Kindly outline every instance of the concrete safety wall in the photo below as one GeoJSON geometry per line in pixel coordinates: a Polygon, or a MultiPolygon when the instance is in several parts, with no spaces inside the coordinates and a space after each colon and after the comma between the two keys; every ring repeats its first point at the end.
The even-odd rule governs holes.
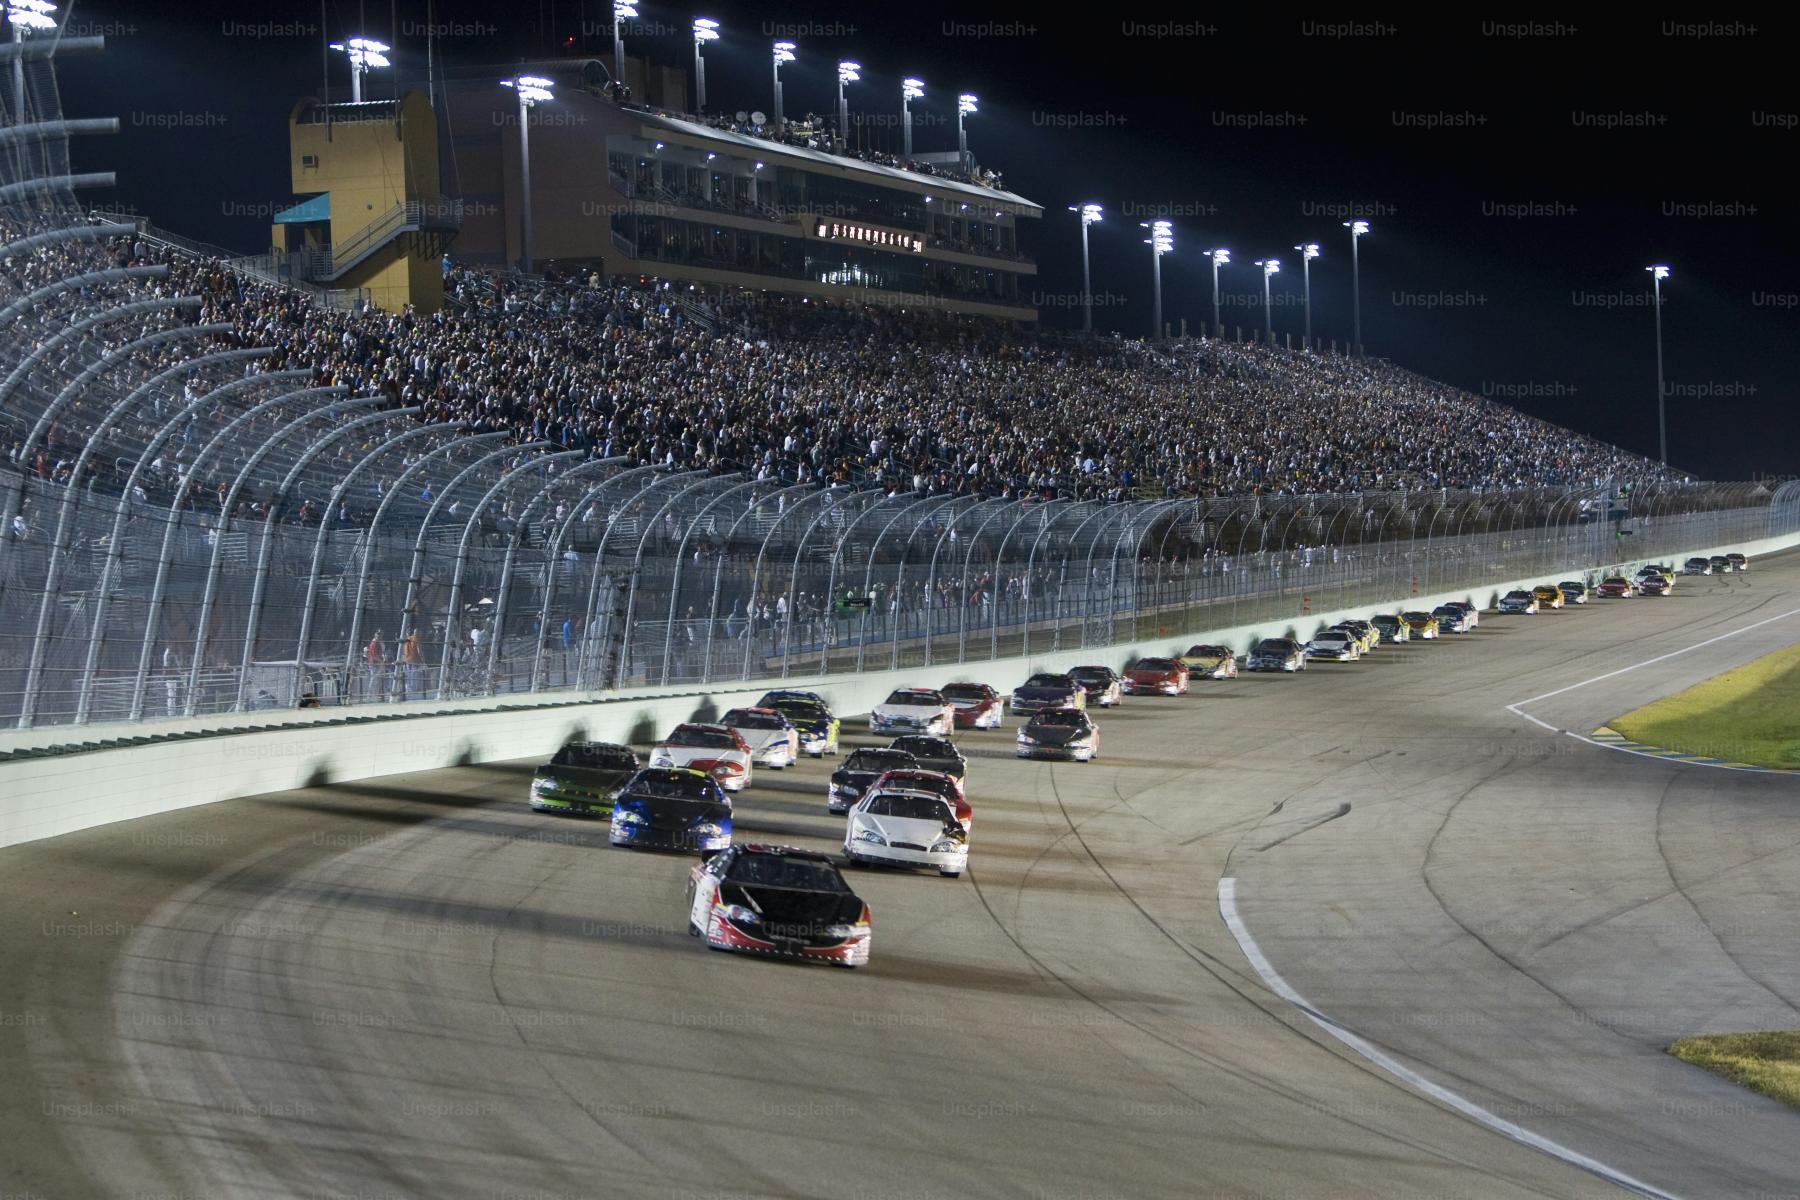
{"type": "MultiPolygon", "coordinates": [[[[1070,650],[933,668],[802,677],[702,692],[677,688],[562,695],[549,702],[521,703],[493,699],[436,705],[376,705],[336,710],[183,719],[83,730],[86,737],[140,737],[197,730],[244,730],[79,753],[20,758],[0,763],[0,846],[26,842],[100,825],[245,796],[461,764],[547,756],[572,737],[646,743],[683,720],[712,719],[732,707],[753,702],[770,686],[817,690],[841,716],[864,714],[894,687],[978,678],[1006,691],[1033,670],[1054,670],[1097,661],[1117,668],[1142,655],[1179,653],[1194,642],[1222,643],[1242,652],[1262,636],[1305,636],[1338,620],[1405,608],[1430,608],[1449,600],[1470,600],[1488,611],[1502,592],[1552,579],[1581,578],[1591,582],[1614,570],[1629,574],[1646,560],[1626,560],[1603,572],[1584,567],[1485,587],[1397,598],[1390,602],[1224,628],[1197,629],[1132,645],[1070,650]]],[[[1741,552],[1753,559],[1800,545],[1800,534],[1690,551],[1680,557],[1741,552]]],[[[47,728],[0,733],[0,752],[46,746],[70,739],[70,729],[47,728]]]]}

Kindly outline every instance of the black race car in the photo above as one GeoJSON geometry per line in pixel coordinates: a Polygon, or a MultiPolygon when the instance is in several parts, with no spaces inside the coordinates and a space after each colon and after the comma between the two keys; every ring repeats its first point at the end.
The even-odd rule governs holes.
{"type": "Polygon", "coordinates": [[[685,768],[646,768],[636,773],[615,795],[608,841],[615,846],[633,846],[715,853],[731,846],[733,805],[716,782],[704,772],[685,768]]]}
{"type": "Polygon", "coordinates": [[[915,767],[919,765],[914,756],[904,750],[888,748],[862,748],[854,751],[831,775],[828,787],[828,812],[845,813],[863,796],[880,775],[889,770],[915,767]]]}
{"type": "Polygon", "coordinates": [[[946,738],[918,735],[906,735],[893,739],[889,748],[906,752],[914,756],[916,767],[941,772],[959,780],[965,777],[966,763],[961,753],[953,742],[946,738]]]}
{"type": "Polygon", "coordinates": [[[635,752],[627,746],[601,742],[570,742],[562,747],[548,763],[536,769],[530,788],[530,808],[540,811],[588,815],[609,811],[612,793],[635,773],[641,765],[635,752]]]}
{"type": "Polygon", "coordinates": [[[781,957],[827,961],[854,968],[868,962],[873,922],[868,905],[851,890],[835,864],[825,854],[783,846],[752,844],[732,847],[691,871],[689,931],[717,949],[747,951],[781,957]]]}

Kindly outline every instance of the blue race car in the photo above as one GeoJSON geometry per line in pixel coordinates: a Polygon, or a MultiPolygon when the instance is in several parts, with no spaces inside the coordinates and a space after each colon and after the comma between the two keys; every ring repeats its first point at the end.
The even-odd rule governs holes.
{"type": "Polygon", "coordinates": [[[695,851],[706,857],[732,845],[732,803],[716,782],[706,773],[688,768],[642,768],[614,795],[609,835],[611,845],[695,851]]]}

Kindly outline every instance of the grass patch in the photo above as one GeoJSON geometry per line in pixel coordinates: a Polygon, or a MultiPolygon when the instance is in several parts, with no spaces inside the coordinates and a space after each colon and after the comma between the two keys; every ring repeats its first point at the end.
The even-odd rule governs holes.
{"type": "Polygon", "coordinates": [[[1793,769],[1800,768],[1800,644],[1771,654],[1608,722],[1609,727],[1631,740],[1651,746],[1760,766],[1793,769]]]}
{"type": "Polygon", "coordinates": [[[1678,1040],[1667,1051],[1683,1061],[1703,1068],[1760,1094],[1800,1108],[1800,1031],[1739,1033],[1701,1036],[1678,1040]]]}

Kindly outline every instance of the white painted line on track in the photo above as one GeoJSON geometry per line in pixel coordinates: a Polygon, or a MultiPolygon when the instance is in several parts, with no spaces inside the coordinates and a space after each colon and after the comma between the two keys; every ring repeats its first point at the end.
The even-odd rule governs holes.
{"type": "Polygon", "coordinates": [[[1612,671],[1526,699],[1506,705],[1506,710],[1554,732],[1555,727],[1522,711],[1522,707],[1547,699],[1706,647],[1780,620],[1800,614],[1800,607],[1741,627],[1688,646],[1647,659],[1629,666],[1612,671]]]}
{"type": "Polygon", "coordinates": [[[1426,1078],[1313,1006],[1276,971],[1246,927],[1236,907],[1236,877],[1226,877],[1219,880],[1218,899],[1220,913],[1245,956],[1269,988],[1298,1009],[1323,1030],[1384,1071],[1449,1108],[1509,1138],[1594,1175],[1622,1189],[1653,1200],[1678,1200],[1675,1196],[1492,1113],[1480,1105],[1426,1078]]]}

